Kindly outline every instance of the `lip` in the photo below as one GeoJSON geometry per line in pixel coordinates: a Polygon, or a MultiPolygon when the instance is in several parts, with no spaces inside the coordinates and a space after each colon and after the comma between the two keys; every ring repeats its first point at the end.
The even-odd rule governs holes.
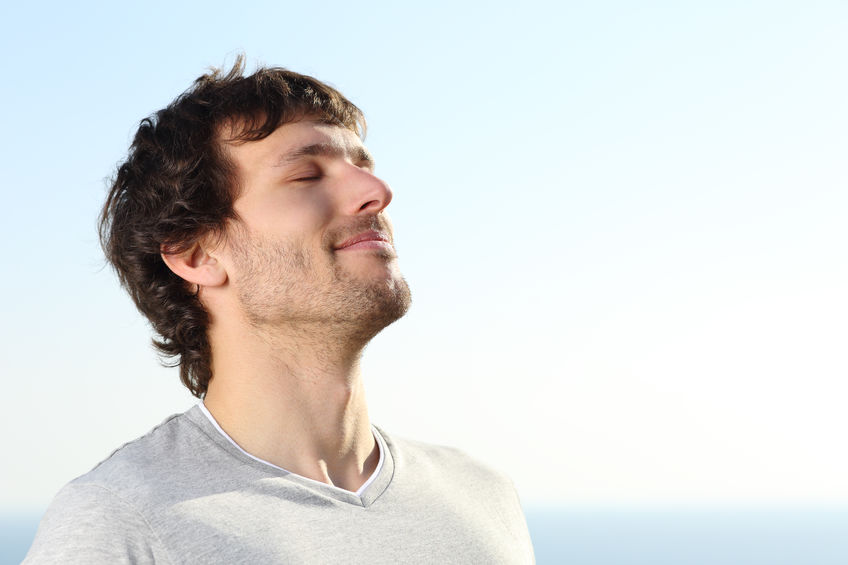
{"type": "Polygon", "coordinates": [[[390,246],[388,235],[386,233],[374,230],[371,230],[361,233],[346,240],[333,249],[340,250],[352,248],[372,248],[390,246]]]}

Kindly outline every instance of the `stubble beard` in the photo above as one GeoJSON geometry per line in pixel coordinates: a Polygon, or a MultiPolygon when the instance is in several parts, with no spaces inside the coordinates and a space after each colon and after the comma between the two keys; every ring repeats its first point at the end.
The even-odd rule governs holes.
{"type": "MultiPolygon", "coordinates": [[[[297,242],[274,242],[242,233],[233,249],[240,274],[238,282],[238,296],[245,315],[250,324],[264,332],[284,331],[305,338],[331,339],[356,347],[363,347],[380,331],[403,316],[411,305],[411,294],[407,283],[400,274],[377,280],[359,278],[349,271],[331,254],[332,259],[321,269],[318,260],[305,244],[297,242]]],[[[376,252],[386,263],[395,261],[394,253],[376,252]]],[[[388,269],[397,270],[395,265],[387,265],[388,269]]]]}

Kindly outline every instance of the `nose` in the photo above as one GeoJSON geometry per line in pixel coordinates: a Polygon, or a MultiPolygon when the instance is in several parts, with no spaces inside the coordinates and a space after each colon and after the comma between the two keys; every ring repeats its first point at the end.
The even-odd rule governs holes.
{"type": "Polygon", "coordinates": [[[387,207],[392,199],[392,191],[387,183],[375,175],[370,170],[350,164],[343,189],[346,212],[350,215],[375,215],[387,207]]]}

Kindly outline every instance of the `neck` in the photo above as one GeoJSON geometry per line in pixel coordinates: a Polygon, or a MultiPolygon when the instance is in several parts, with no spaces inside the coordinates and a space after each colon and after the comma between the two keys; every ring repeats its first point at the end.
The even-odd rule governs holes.
{"type": "Polygon", "coordinates": [[[329,333],[326,329],[300,327],[295,330],[270,332],[250,326],[226,329],[212,325],[209,330],[214,378],[210,381],[204,404],[227,434],[248,453],[297,474],[354,492],[365,482],[376,467],[379,454],[370,426],[359,362],[364,344],[329,333]]]}

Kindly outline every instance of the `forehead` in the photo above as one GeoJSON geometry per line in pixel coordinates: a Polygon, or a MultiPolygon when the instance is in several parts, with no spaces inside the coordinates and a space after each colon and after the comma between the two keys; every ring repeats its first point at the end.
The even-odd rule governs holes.
{"type": "Polygon", "coordinates": [[[360,139],[354,132],[344,127],[313,120],[305,119],[299,121],[287,123],[276,129],[272,134],[261,140],[235,143],[225,142],[226,149],[242,174],[275,169],[289,165],[306,156],[313,155],[330,155],[357,160],[371,160],[360,139]]]}

